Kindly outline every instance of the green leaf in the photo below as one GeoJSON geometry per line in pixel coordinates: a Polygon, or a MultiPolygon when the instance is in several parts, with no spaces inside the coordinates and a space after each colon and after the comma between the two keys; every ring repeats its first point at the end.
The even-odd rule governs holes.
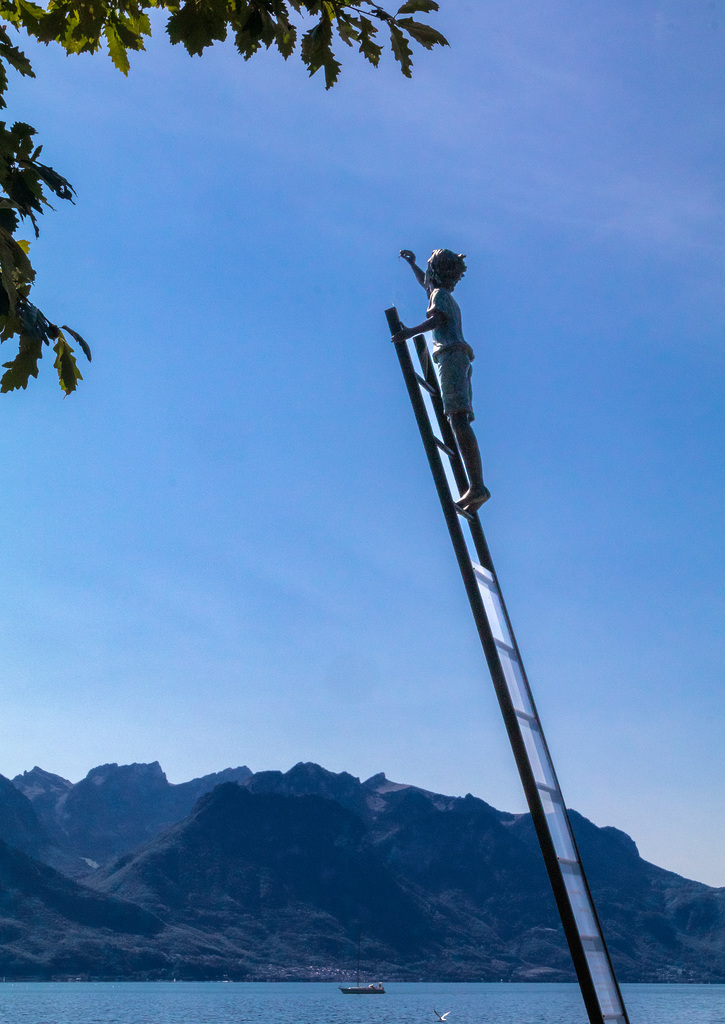
{"type": "Polygon", "coordinates": [[[130,68],[130,63],[128,57],[127,48],[121,40],[118,32],[114,26],[107,24],[104,30],[104,34],[107,42],[109,55],[115,67],[125,75],[127,75],[130,68]]]}
{"type": "Polygon", "coordinates": [[[38,362],[42,355],[42,344],[41,340],[21,337],[19,352],[15,359],[2,365],[7,369],[0,380],[0,393],[6,393],[13,390],[26,388],[30,377],[38,378],[38,362]]]}
{"type": "Polygon", "coordinates": [[[339,35],[343,42],[350,46],[355,42],[359,41],[360,37],[360,33],[358,25],[351,19],[347,16],[339,15],[336,22],[336,27],[339,35]]]}
{"type": "Polygon", "coordinates": [[[78,369],[72,347],[67,342],[61,332],[54,348],[56,355],[54,367],[57,371],[61,389],[67,395],[76,390],[78,381],[83,379],[79,369],[78,369]]]}
{"type": "Polygon", "coordinates": [[[417,22],[410,18],[397,19],[397,24],[405,29],[412,38],[426,49],[431,49],[436,45],[448,46],[449,44],[447,40],[443,35],[433,28],[425,24],[417,22]]]}
{"type": "Polygon", "coordinates": [[[13,294],[20,283],[29,283],[33,281],[35,273],[23,247],[14,239],[8,231],[0,227],[0,264],[2,268],[2,281],[9,295],[13,294]]]}
{"type": "Polygon", "coordinates": [[[276,39],[278,49],[285,60],[294,52],[297,36],[297,29],[293,26],[289,25],[284,28],[279,28],[277,32],[276,39]]]}
{"type": "Polygon", "coordinates": [[[362,16],[359,18],[360,30],[360,44],[359,51],[374,67],[378,66],[383,49],[383,47],[374,41],[373,36],[377,35],[377,26],[366,17],[362,16]]]}
{"type": "Polygon", "coordinates": [[[73,203],[73,198],[76,194],[76,190],[71,183],[64,177],[45,164],[35,164],[33,169],[38,176],[59,199],[65,199],[73,203]]]}
{"type": "Polygon", "coordinates": [[[439,10],[439,4],[433,0],[408,0],[398,10],[397,15],[405,14],[424,13],[428,13],[439,10]]]}
{"type": "Polygon", "coordinates": [[[182,43],[190,55],[201,55],[204,49],[212,45],[216,41],[223,41],[227,34],[227,9],[225,0],[188,0],[170,17],[167,26],[167,32],[173,44],[182,43]]]}
{"type": "Polygon", "coordinates": [[[0,279],[8,298],[10,309],[14,310],[17,302],[16,273],[16,267],[12,245],[13,240],[7,231],[1,230],[0,235],[0,279]]]}
{"type": "Polygon", "coordinates": [[[331,88],[337,80],[341,66],[335,58],[331,48],[332,34],[332,24],[326,12],[318,24],[308,31],[302,38],[301,51],[302,59],[309,69],[310,76],[314,75],[322,66],[325,71],[326,89],[331,88]]]}
{"type": "Polygon", "coordinates": [[[402,31],[395,25],[391,23],[389,26],[391,38],[391,46],[395,57],[401,66],[401,70],[404,76],[411,78],[412,58],[412,52],[402,31]]]}
{"type": "Polygon", "coordinates": [[[264,29],[264,24],[259,11],[244,0],[240,0],[238,14],[233,20],[235,31],[235,42],[239,52],[245,60],[249,60],[260,48],[262,44],[262,36],[264,29]]]}
{"type": "Polygon", "coordinates": [[[35,35],[39,24],[45,16],[46,12],[40,7],[26,0],[12,0],[2,4],[2,18],[17,27],[21,26],[27,30],[30,35],[35,35]]]}
{"type": "Polygon", "coordinates": [[[83,337],[65,324],[62,329],[68,332],[80,346],[87,358],[89,362],[92,361],[92,356],[90,347],[83,337]]]}
{"type": "MultiPolygon", "coordinates": [[[[19,219],[15,210],[9,205],[2,204],[0,207],[0,228],[4,229],[9,235],[16,231],[19,225],[19,219]]],[[[17,242],[27,254],[27,242],[17,242]]]]}
{"type": "Polygon", "coordinates": [[[324,19],[305,33],[302,38],[301,49],[301,57],[310,70],[310,74],[314,74],[322,66],[325,48],[330,46],[331,36],[331,26],[328,19],[324,19]]]}
{"type": "Polygon", "coordinates": [[[41,343],[47,340],[47,333],[45,329],[47,323],[46,319],[39,309],[31,303],[27,302],[20,302],[20,318],[24,333],[28,338],[41,343]]]}
{"type": "Polygon", "coordinates": [[[123,45],[129,50],[140,51],[145,49],[143,35],[150,35],[150,23],[147,16],[135,17],[124,14],[113,20],[113,24],[123,45]]]}
{"type": "Polygon", "coordinates": [[[33,3],[29,0],[15,0],[17,9],[21,12],[22,17],[27,20],[30,24],[37,23],[42,20],[45,14],[44,9],[40,6],[33,3]]]}
{"type": "Polygon", "coordinates": [[[3,63],[7,63],[22,75],[28,77],[35,77],[30,61],[12,42],[4,26],[0,25],[0,110],[6,106],[4,96],[8,83],[7,74],[3,63]]]}
{"type": "Polygon", "coordinates": [[[23,76],[35,78],[35,74],[31,64],[27,56],[12,43],[4,27],[0,25],[0,58],[5,61],[23,76]]]}

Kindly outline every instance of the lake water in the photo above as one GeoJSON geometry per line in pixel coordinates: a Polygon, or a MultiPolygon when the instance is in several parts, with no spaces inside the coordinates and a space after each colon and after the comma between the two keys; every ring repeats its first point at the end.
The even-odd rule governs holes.
{"type": "MultiPolygon", "coordinates": [[[[369,997],[343,996],[333,984],[315,983],[10,983],[0,984],[0,1024],[243,1024],[378,1024],[435,1024],[434,1008],[441,1013],[451,1011],[446,1024],[589,1024],[577,985],[560,984],[500,984],[390,983],[384,996],[369,997]]],[[[632,1024],[725,1024],[725,985],[627,985],[622,988],[632,1024]]]]}

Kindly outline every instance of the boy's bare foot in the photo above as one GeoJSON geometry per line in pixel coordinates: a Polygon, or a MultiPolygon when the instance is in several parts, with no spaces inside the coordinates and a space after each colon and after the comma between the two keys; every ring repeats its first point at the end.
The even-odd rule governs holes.
{"type": "Polygon", "coordinates": [[[466,511],[470,513],[474,512],[483,504],[490,499],[491,495],[487,487],[484,485],[474,490],[470,488],[459,499],[457,504],[466,511]]]}

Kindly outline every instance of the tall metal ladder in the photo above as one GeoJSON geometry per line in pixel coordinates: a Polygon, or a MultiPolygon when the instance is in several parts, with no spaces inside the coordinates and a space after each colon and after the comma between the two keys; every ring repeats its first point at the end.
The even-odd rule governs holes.
{"type": "MultiPolygon", "coordinates": [[[[450,424],[445,417],[436,373],[423,334],[395,346],[425,449],[517,765],[591,1024],[630,1024],[580,858],[560,788],[478,515],[465,513],[455,503],[454,494],[461,496],[469,485],[450,424]],[[410,353],[415,352],[417,368],[410,353]]],[[[385,310],[391,335],[402,329],[396,308],[385,310]]]]}

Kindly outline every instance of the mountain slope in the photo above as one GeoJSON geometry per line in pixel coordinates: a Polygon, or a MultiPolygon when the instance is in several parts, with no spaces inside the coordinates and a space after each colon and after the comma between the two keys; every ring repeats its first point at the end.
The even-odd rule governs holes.
{"type": "Polygon", "coordinates": [[[11,781],[0,775],[0,837],[7,843],[31,855],[37,856],[51,844],[50,835],[41,823],[31,802],[11,781]]]}
{"type": "MultiPolygon", "coordinates": [[[[368,966],[398,977],[562,979],[574,977],[529,815],[507,815],[472,797],[438,801],[412,787],[394,789],[394,805],[368,813],[368,821],[330,799],[249,791],[229,784],[202,799],[190,818],[99,875],[96,882],[103,890],[147,906],[170,924],[233,937],[246,952],[246,966],[304,973],[312,959],[320,966],[340,966],[350,959],[358,921],[365,931],[368,966]]],[[[642,861],[631,839],[615,829],[599,829],[574,812],[572,818],[617,969],[625,980],[663,980],[681,976],[715,980],[725,977],[725,892],[682,879],[642,861]]],[[[349,779],[340,782],[350,804],[349,779]]]]}
{"type": "MultiPolygon", "coordinates": [[[[390,781],[381,773],[363,782],[346,773],[332,773],[314,764],[298,764],[287,773],[234,769],[172,788],[158,765],[102,766],[76,786],[38,769],[14,780],[33,800],[0,785],[0,826],[27,849],[43,849],[46,820],[81,848],[105,852],[125,847],[130,851],[89,876],[99,897],[117,897],[151,915],[155,929],[133,936],[109,933],[107,925],[76,922],[68,929],[71,936],[84,929],[77,962],[67,959],[70,974],[92,968],[94,976],[140,977],[341,978],[354,963],[358,924],[363,928],[363,968],[369,975],[403,979],[572,980],[573,973],[530,816],[505,813],[472,796],[450,797],[390,781]],[[163,818],[178,814],[212,778],[235,778],[203,796],[186,818],[159,832],[163,818]],[[33,807],[40,807],[44,821],[39,823],[33,807]],[[140,835],[148,841],[129,850],[140,835]]],[[[571,811],[572,823],[619,978],[625,981],[725,981],[725,891],[684,879],[642,860],[632,839],[615,828],[600,828],[571,811]]],[[[47,971],[60,930],[57,906],[44,897],[36,907],[10,900],[1,923],[11,934],[20,926],[26,948],[45,949],[47,971]]]]}
{"type": "Polygon", "coordinates": [[[233,784],[224,784],[199,802],[191,816],[137,853],[123,858],[94,882],[102,890],[146,905],[174,925],[201,929],[237,940],[255,964],[268,964],[271,956],[279,969],[305,964],[312,958],[343,963],[352,956],[359,922],[390,959],[409,958],[421,943],[435,943],[435,927],[418,896],[407,890],[381,863],[364,849],[364,826],[360,819],[334,802],[314,797],[284,797],[273,794],[253,794],[233,784]]]}
{"type": "Polygon", "coordinates": [[[139,963],[150,955],[161,961],[166,959],[152,948],[139,955],[139,944],[152,940],[163,928],[161,921],[150,912],[126,901],[93,891],[0,841],[0,974],[10,977],[47,978],[59,974],[91,973],[96,975],[121,974],[139,969],[139,963]]]}

